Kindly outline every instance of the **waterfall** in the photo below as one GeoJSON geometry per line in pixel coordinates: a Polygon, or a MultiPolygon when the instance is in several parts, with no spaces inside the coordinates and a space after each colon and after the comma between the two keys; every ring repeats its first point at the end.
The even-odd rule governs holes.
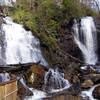
{"type": "Polygon", "coordinates": [[[56,92],[61,91],[65,89],[67,89],[71,86],[69,82],[67,81],[69,80],[64,79],[64,74],[59,72],[58,69],[54,69],[56,70],[50,68],[48,72],[46,73],[45,78],[45,86],[46,84],[45,90],[49,91],[50,92],[56,92]]]}
{"type": "Polygon", "coordinates": [[[94,21],[92,17],[84,17],[79,20],[76,19],[74,20],[73,31],[74,38],[81,51],[82,51],[85,62],[89,64],[96,64],[98,59],[96,52],[97,50],[97,34],[95,25],[94,21]]]}
{"type": "Polygon", "coordinates": [[[40,48],[40,44],[38,39],[37,38],[33,36],[31,31],[26,31],[23,27],[22,25],[18,24],[13,22],[12,18],[8,17],[7,17],[3,19],[5,20],[3,21],[7,22],[3,24],[1,26],[0,36],[2,33],[2,37],[1,38],[3,39],[1,43],[0,44],[0,62],[1,66],[3,64],[14,64],[25,63],[29,63],[33,62],[35,63],[41,61],[39,62],[43,65],[47,65],[47,63],[42,55],[40,48]]]}
{"type": "Polygon", "coordinates": [[[21,83],[24,88],[28,90],[27,92],[29,92],[29,91],[33,93],[33,96],[27,96],[23,97],[23,100],[42,100],[42,98],[46,98],[47,96],[47,94],[45,92],[41,91],[31,88],[28,87],[24,81],[24,79],[22,78],[18,81],[21,83]]]}
{"type": "Polygon", "coordinates": [[[12,6],[12,3],[16,2],[16,0],[0,0],[0,6],[6,5],[7,6],[12,6]]]}

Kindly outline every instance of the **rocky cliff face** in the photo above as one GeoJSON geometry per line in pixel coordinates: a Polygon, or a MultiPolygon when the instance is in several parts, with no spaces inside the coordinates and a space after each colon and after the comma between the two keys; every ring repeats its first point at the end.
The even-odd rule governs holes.
{"type": "Polygon", "coordinates": [[[94,19],[95,21],[97,32],[98,45],[98,50],[99,62],[100,60],[100,41],[99,43],[100,39],[100,17],[98,17],[94,19]]]}

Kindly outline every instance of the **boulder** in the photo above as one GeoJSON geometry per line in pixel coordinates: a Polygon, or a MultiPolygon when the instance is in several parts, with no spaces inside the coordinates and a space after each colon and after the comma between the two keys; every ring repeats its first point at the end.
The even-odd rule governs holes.
{"type": "Polygon", "coordinates": [[[81,85],[82,88],[89,88],[93,86],[94,84],[92,80],[85,80],[81,85]]]}
{"type": "Polygon", "coordinates": [[[100,100],[100,85],[99,85],[94,89],[93,94],[94,98],[98,99],[99,100],[100,100]]]}
{"type": "Polygon", "coordinates": [[[82,79],[85,80],[89,80],[90,79],[95,83],[97,83],[100,79],[100,74],[86,74],[88,75],[83,75],[82,79]]]}
{"type": "Polygon", "coordinates": [[[67,79],[69,82],[71,79],[71,75],[69,73],[65,73],[64,75],[65,79],[67,79]]]}
{"type": "Polygon", "coordinates": [[[27,71],[25,75],[27,82],[27,83],[30,87],[42,90],[43,89],[44,83],[45,71],[43,67],[39,65],[33,65],[35,66],[31,66],[29,70],[27,71]]]}
{"type": "Polygon", "coordinates": [[[79,96],[66,95],[62,95],[58,96],[45,99],[43,100],[81,100],[83,99],[79,96]]]}
{"type": "Polygon", "coordinates": [[[32,96],[33,94],[33,92],[28,89],[24,88],[26,87],[20,86],[19,86],[18,90],[18,94],[21,96],[32,96]]]}
{"type": "Polygon", "coordinates": [[[76,84],[77,83],[79,78],[77,77],[79,76],[74,75],[73,80],[73,84],[76,84]]]}

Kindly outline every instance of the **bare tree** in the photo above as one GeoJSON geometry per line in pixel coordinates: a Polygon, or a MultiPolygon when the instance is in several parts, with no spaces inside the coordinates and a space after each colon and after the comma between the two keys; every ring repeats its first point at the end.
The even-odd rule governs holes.
{"type": "MultiPolygon", "coordinates": [[[[93,8],[100,13],[100,6],[99,8],[100,4],[99,0],[78,0],[80,2],[86,5],[91,8],[93,8]]],[[[77,1],[77,0],[73,0],[76,1],[77,1]]]]}

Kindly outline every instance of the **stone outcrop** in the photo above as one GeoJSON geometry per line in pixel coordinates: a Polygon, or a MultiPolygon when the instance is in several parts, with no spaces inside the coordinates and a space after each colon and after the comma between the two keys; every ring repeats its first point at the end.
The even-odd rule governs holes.
{"type": "Polygon", "coordinates": [[[26,77],[27,83],[29,86],[33,88],[40,89],[40,90],[43,89],[43,86],[44,86],[44,76],[45,76],[45,71],[44,68],[41,66],[40,65],[34,65],[30,67],[30,69],[27,71],[27,73],[25,74],[25,77],[26,77]],[[32,79],[32,74],[34,79],[32,79]],[[34,81],[32,82],[32,80],[34,81]],[[31,80],[32,79],[32,80],[31,80]]]}
{"type": "Polygon", "coordinates": [[[93,94],[94,98],[98,99],[99,100],[100,100],[100,85],[98,86],[94,89],[93,94]]]}
{"type": "Polygon", "coordinates": [[[82,88],[89,88],[93,86],[94,85],[93,81],[89,79],[90,80],[85,80],[81,85],[82,88]]]}

